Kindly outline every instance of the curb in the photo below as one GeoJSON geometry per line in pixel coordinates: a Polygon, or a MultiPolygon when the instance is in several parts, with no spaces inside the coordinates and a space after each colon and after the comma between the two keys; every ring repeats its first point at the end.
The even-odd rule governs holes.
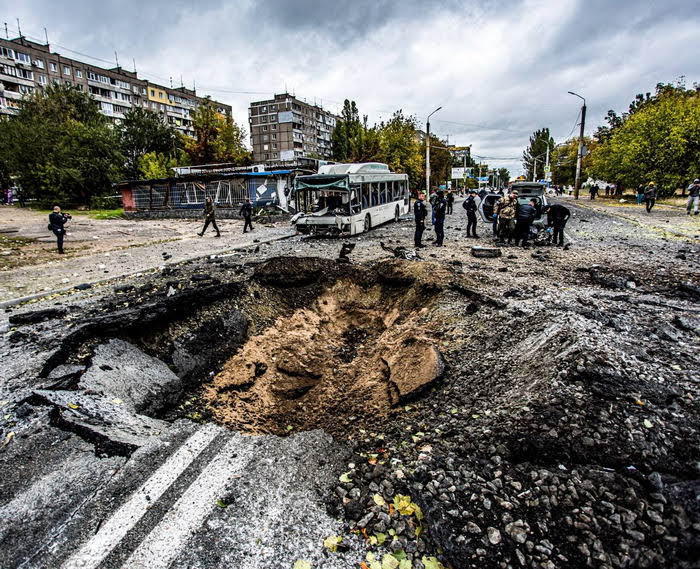
{"type": "MultiPolygon", "coordinates": [[[[54,289],[0,302],[0,309],[3,309],[46,297],[51,295],[65,293],[70,291],[79,292],[81,291],[75,287],[81,285],[88,285],[93,286],[110,282],[119,279],[145,273],[157,269],[157,267],[151,267],[124,274],[82,283],[58,289],[54,289]]],[[[206,258],[215,258],[221,256],[228,255],[236,251],[254,246],[271,243],[288,239],[298,235],[294,233],[264,240],[246,245],[242,245],[230,248],[215,254],[203,254],[173,262],[159,264],[158,267],[165,265],[174,266],[195,260],[206,258]]]]}

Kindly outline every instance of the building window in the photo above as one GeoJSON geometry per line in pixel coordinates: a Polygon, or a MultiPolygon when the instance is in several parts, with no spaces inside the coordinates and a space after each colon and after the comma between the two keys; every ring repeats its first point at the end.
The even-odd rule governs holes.
{"type": "Polygon", "coordinates": [[[14,59],[14,52],[12,49],[1,46],[0,47],[0,56],[9,59],[14,59]]]}
{"type": "Polygon", "coordinates": [[[53,62],[51,62],[50,65],[50,71],[53,72],[57,72],[57,64],[53,62]]]}
{"type": "MultiPolygon", "coordinates": [[[[163,99],[164,98],[164,94],[165,93],[161,92],[160,91],[158,95],[160,99],[163,99]]],[[[427,179],[427,174],[426,177],[427,179]]]]}
{"type": "Polygon", "coordinates": [[[33,64],[37,67],[41,69],[44,69],[44,64],[43,60],[36,59],[38,60],[34,60],[33,64]]]}
{"type": "Polygon", "coordinates": [[[38,75],[38,80],[39,84],[44,85],[48,84],[47,83],[47,77],[44,75],[38,75]]]}
{"type": "MultiPolygon", "coordinates": [[[[155,97],[155,92],[152,88],[150,91],[150,95],[151,97],[155,97]]],[[[427,174],[426,177],[427,179],[427,174]]]]}
{"type": "Polygon", "coordinates": [[[71,75],[70,67],[64,65],[63,70],[64,75],[69,76],[71,75]]]}
{"type": "Polygon", "coordinates": [[[147,89],[146,87],[142,87],[141,91],[142,95],[147,95],[147,89]]]}
{"type": "Polygon", "coordinates": [[[79,78],[83,78],[83,74],[81,70],[76,70],[76,76],[79,78]]]}
{"type": "Polygon", "coordinates": [[[31,63],[31,59],[29,55],[24,53],[19,52],[15,52],[15,59],[20,62],[23,63],[29,64],[31,63]]]}
{"type": "Polygon", "coordinates": [[[19,77],[29,80],[33,80],[33,72],[24,69],[18,68],[16,70],[16,76],[19,77]]]}
{"type": "Polygon", "coordinates": [[[265,124],[262,128],[263,131],[268,131],[268,126],[266,125],[265,124]]]}

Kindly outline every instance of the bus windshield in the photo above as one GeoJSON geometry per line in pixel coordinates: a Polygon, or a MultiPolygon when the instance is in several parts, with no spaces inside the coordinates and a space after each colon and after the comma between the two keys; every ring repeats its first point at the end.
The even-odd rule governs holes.
{"type": "Polygon", "coordinates": [[[307,214],[326,215],[351,215],[351,205],[350,192],[346,190],[330,189],[319,189],[308,187],[297,191],[295,196],[296,204],[296,210],[307,214]]]}

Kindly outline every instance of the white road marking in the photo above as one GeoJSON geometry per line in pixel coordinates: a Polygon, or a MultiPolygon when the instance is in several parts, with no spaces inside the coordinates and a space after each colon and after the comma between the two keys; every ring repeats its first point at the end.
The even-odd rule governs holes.
{"type": "Polygon", "coordinates": [[[62,569],[95,569],[116,546],[172,484],[183,471],[202,453],[221,431],[211,424],[201,428],[182,444],[148,480],[100,527],[99,531],[62,565],[62,569]]]}
{"type": "MultiPolygon", "coordinates": [[[[132,569],[167,569],[192,535],[203,523],[206,518],[216,506],[216,502],[233,476],[240,472],[249,461],[249,452],[244,452],[245,437],[234,435],[232,440],[228,442],[200,475],[189,487],[175,504],[133,553],[123,566],[132,569]]],[[[248,444],[247,449],[253,448],[248,444]]]]}

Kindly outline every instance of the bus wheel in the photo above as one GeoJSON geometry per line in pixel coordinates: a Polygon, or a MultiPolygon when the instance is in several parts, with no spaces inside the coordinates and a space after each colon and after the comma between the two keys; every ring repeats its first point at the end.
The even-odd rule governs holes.
{"type": "Polygon", "coordinates": [[[369,214],[368,213],[365,217],[364,222],[364,232],[368,232],[371,228],[371,218],[369,214]]]}
{"type": "Polygon", "coordinates": [[[400,210],[398,204],[395,209],[395,213],[394,220],[395,222],[399,222],[400,216],[400,210]]]}

